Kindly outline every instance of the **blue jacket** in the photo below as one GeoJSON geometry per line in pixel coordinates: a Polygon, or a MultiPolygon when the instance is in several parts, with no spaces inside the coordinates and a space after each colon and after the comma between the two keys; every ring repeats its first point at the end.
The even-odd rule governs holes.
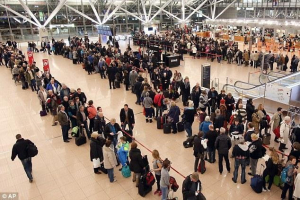
{"type": "Polygon", "coordinates": [[[209,130],[209,125],[213,123],[209,121],[203,121],[200,125],[199,130],[204,132],[204,137],[203,135],[204,139],[206,134],[209,130]]]}
{"type": "MultiPolygon", "coordinates": [[[[51,83],[49,82],[46,87],[46,89],[47,91],[52,90],[53,92],[53,88],[51,83]]],[[[54,83],[54,85],[56,89],[57,92],[59,86],[58,83],[54,83]]]]}
{"type": "Polygon", "coordinates": [[[170,108],[168,115],[169,116],[175,120],[172,122],[176,123],[179,122],[180,110],[178,106],[174,106],[170,108]]]}

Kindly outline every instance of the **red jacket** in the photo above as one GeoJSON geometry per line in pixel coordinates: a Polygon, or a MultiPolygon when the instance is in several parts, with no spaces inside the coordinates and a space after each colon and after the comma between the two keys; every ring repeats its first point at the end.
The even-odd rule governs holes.
{"type": "Polygon", "coordinates": [[[111,58],[107,57],[105,61],[107,64],[109,66],[111,62],[111,58]]]}
{"type": "Polygon", "coordinates": [[[93,106],[89,106],[87,107],[88,117],[90,119],[95,118],[97,114],[97,112],[96,108],[92,105],[93,106]]]}
{"type": "Polygon", "coordinates": [[[156,94],[154,98],[154,101],[153,101],[155,105],[161,107],[162,105],[162,103],[161,105],[162,101],[164,98],[163,94],[156,94]]]}

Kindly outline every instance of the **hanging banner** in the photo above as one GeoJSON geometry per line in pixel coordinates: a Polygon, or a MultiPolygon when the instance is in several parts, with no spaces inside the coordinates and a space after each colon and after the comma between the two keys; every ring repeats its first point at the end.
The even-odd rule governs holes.
{"type": "Polygon", "coordinates": [[[28,59],[29,66],[30,64],[31,66],[34,60],[33,56],[33,52],[31,51],[27,51],[28,59]]]}
{"type": "Polygon", "coordinates": [[[43,68],[44,72],[49,71],[50,73],[50,68],[48,59],[44,59],[42,60],[43,62],[43,68]]]}

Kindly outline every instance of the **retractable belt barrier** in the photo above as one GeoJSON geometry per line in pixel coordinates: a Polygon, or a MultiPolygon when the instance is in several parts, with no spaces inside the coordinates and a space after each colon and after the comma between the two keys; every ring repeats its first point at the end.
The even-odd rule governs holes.
{"type": "MultiPolygon", "coordinates": [[[[151,153],[153,152],[147,147],[137,140],[136,141],[135,137],[132,136],[124,130],[122,128],[121,130],[122,132],[133,139],[134,141],[143,147],[148,151],[151,153]]],[[[181,173],[171,166],[171,169],[177,173],[178,174],[185,179],[186,177],[183,175],[181,173]]],[[[106,116],[105,119],[108,119],[106,120],[110,121],[106,116]]]]}

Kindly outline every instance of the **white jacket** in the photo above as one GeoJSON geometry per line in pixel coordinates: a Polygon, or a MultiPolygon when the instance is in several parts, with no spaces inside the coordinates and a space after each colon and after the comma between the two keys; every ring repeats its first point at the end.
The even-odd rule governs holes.
{"type": "Polygon", "coordinates": [[[283,142],[283,144],[287,144],[289,136],[290,130],[290,125],[286,124],[285,121],[283,121],[280,126],[280,136],[283,140],[282,144],[283,142]]]}
{"type": "Polygon", "coordinates": [[[299,198],[300,198],[300,174],[299,172],[297,176],[296,176],[294,184],[295,184],[295,189],[293,195],[294,197],[299,198]]]}

